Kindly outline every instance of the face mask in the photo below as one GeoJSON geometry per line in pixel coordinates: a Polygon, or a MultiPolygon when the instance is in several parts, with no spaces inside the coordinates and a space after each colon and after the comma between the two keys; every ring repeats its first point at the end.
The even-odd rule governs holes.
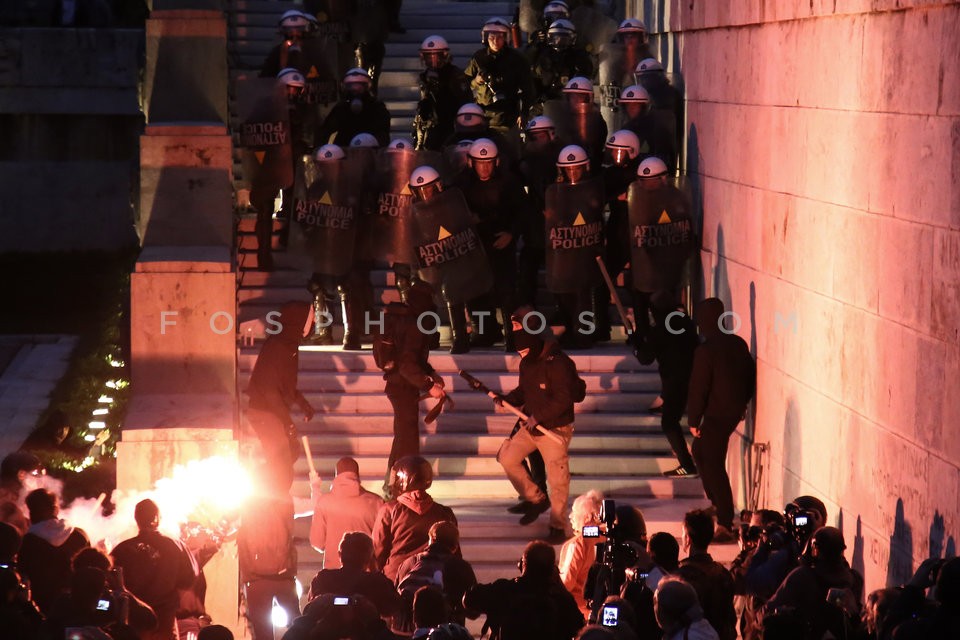
{"type": "Polygon", "coordinates": [[[530,334],[524,331],[519,331],[514,334],[514,341],[515,347],[518,352],[526,349],[530,350],[528,355],[535,357],[539,356],[543,348],[543,340],[538,336],[530,334]]]}

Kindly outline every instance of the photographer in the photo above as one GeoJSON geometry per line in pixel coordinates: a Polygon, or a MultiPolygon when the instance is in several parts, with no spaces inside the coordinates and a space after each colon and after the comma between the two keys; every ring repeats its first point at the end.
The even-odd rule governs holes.
{"type": "Polygon", "coordinates": [[[714,536],[714,522],[712,516],[704,510],[692,510],[684,516],[682,544],[690,553],[680,564],[677,574],[695,589],[706,619],[715,630],[721,640],[734,640],[736,636],[736,619],[733,603],[734,585],[732,576],[721,564],[713,560],[708,552],[708,548],[714,536]]]}
{"type": "Polygon", "coordinates": [[[744,594],[765,601],[770,598],[793,568],[799,563],[801,554],[806,546],[812,532],[824,525],[827,518],[826,508],[822,501],[812,496],[799,496],[785,508],[785,513],[781,527],[775,524],[767,525],[760,535],[756,550],[747,565],[743,580],[744,594]]]}
{"type": "Polygon", "coordinates": [[[642,608],[644,601],[652,602],[651,593],[639,593],[630,585],[643,585],[646,569],[651,563],[646,551],[646,527],[641,511],[630,505],[617,506],[614,500],[604,500],[600,515],[601,520],[605,527],[606,542],[598,547],[598,556],[587,577],[584,593],[591,607],[590,622],[596,622],[600,614],[600,606],[609,596],[623,594],[636,608],[642,608]]]}
{"type": "Polygon", "coordinates": [[[396,637],[390,632],[374,605],[364,597],[359,595],[337,595],[329,592],[310,601],[304,609],[303,615],[295,620],[283,637],[284,640],[337,640],[345,638],[352,640],[392,640],[396,637]]]}
{"type": "MultiPolygon", "coordinates": [[[[784,529],[784,516],[778,512],[767,509],[761,509],[749,515],[749,524],[741,525],[740,538],[741,553],[732,562],[730,570],[734,580],[736,597],[735,608],[737,613],[739,630],[744,639],[749,640],[759,637],[760,623],[758,612],[772,592],[763,595],[750,593],[746,587],[746,574],[756,556],[768,557],[772,546],[783,547],[788,539],[784,529]]],[[[741,520],[747,519],[747,511],[741,514],[741,520]]]]}
{"type": "Polygon", "coordinates": [[[603,495],[594,489],[574,499],[570,519],[573,528],[574,536],[562,545],[559,556],[559,568],[561,581],[577,602],[578,607],[585,616],[589,616],[590,611],[584,596],[584,591],[590,568],[596,559],[597,538],[587,535],[595,531],[599,534],[600,516],[603,503],[603,495]]]}
{"type": "Polygon", "coordinates": [[[663,532],[658,532],[649,538],[648,549],[652,564],[647,573],[645,581],[651,591],[655,591],[663,578],[676,573],[679,567],[679,545],[675,537],[671,534],[663,532]]]}

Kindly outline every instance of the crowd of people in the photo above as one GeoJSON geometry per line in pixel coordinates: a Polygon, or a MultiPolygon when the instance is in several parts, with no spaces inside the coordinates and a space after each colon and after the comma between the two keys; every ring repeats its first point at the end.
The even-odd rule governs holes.
{"type": "MultiPolygon", "coordinates": [[[[355,459],[341,459],[332,496],[315,483],[316,512],[310,540],[323,557],[323,568],[312,578],[302,611],[295,589],[296,557],[291,529],[280,533],[267,521],[292,521],[292,510],[270,508],[265,502],[287,503],[278,493],[250,504],[251,525],[242,525],[239,544],[246,613],[254,640],[279,637],[271,613],[279,605],[291,618],[282,631],[284,640],[340,639],[363,640],[468,640],[467,619],[480,619],[492,639],[693,640],[804,640],[815,639],[910,640],[955,638],[960,630],[960,559],[931,558],[922,562],[909,582],[863,594],[863,577],[846,562],[844,533],[830,525],[825,503],[812,496],[798,496],[782,512],[767,509],[741,514],[740,552],[727,567],[710,557],[716,525],[712,509],[696,509],[684,515],[680,540],[668,532],[648,532],[641,510],[591,491],[575,499],[569,520],[574,532],[559,549],[543,539],[527,544],[518,563],[518,574],[479,584],[473,566],[461,551],[460,532],[454,511],[431,498],[432,469],[425,459],[413,455],[397,461],[393,475],[395,497],[386,502],[358,485],[355,459]]],[[[116,545],[109,554],[91,544],[86,533],[60,518],[58,497],[45,489],[30,489],[26,478],[38,468],[21,454],[11,454],[2,464],[6,489],[23,484],[11,508],[27,510],[21,519],[0,520],[0,632],[8,640],[188,640],[229,640],[232,632],[205,616],[195,619],[190,603],[204,596],[197,554],[178,539],[159,533],[160,511],[150,499],[136,504],[137,535],[116,545]]],[[[10,494],[4,497],[4,514],[11,514],[10,494]]]]}

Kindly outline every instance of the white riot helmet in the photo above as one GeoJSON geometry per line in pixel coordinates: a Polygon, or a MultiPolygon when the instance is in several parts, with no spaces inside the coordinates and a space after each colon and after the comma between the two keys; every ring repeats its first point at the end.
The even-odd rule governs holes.
{"type": "Polygon", "coordinates": [[[637,172],[638,177],[642,179],[649,179],[664,176],[668,173],[668,168],[663,160],[655,156],[651,156],[643,160],[638,167],[637,172]]]}
{"type": "Polygon", "coordinates": [[[543,10],[543,14],[544,21],[548,24],[552,24],[556,21],[562,19],[569,19],[570,15],[569,5],[561,0],[553,0],[545,5],[543,10]]]}
{"type": "Polygon", "coordinates": [[[466,103],[458,109],[456,120],[456,125],[463,128],[470,129],[480,127],[486,127],[487,122],[483,108],[475,103],[466,103]]]}
{"type": "Polygon", "coordinates": [[[493,33],[498,33],[507,36],[510,31],[510,24],[507,19],[500,17],[492,17],[485,22],[481,30],[481,40],[482,44],[486,45],[488,40],[488,36],[493,33]]]}
{"type": "Polygon", "coordinates": [[[494,160],[498,158],[498,149],[496,144],[491,140],[487,138],[478,138],[469,148],[468,154],[471,159],[478,160],[494,160]]]}
{"type": "Polygon", "coordinates": [[[633,132],[627,129],[622,129],[613,133],[606,141],[605,147],[610,153],[611,158],[616,165],[622,165],[628,160],[633,160],[638,156],[640,148],[640,141],[637,135],[633,132]]]}
{"type": "Polygon", "coordinates": [[[450,52],[449,45],[446,39],[438,35],[431,35],[424,39],[420,46],[419,53],[422,61],[427,68],[440,68],[450,59],[450,52]]]}
{"type": "Polygon", "coordinates": [[[577,33],[575,25],[567,19],[558,19],[551,23],[547,32],[547,39],[549,44],[554,48],[560,50],[565,49],[575,44],[577,33]]]}
{"type": "Polygon", "coordinates": [[[635,68],[635,75],[639,76],[645,74],[663,72],[664,68],[660,62],[654,58],[647,58],[640,61],[635,68]]]}
{"type": "Polygon", "coordinates": [[[558,155],[556,166],[564,181],[570,184],[576,184],[581,181],[588,171],[589,157],[585,150],[581,147],[577,145],[568,145],[563,148],[558,155]]]}
{"type": "Polygon", "coordinates": [[[317,149],[314,155],[314,160],[317,162],[331,162],[341,160],[345,157],[345,153],[340,146],[333,144],[325,144],[317,149]]]}
{"type": "Polygon", "coordinates": [[[593,84],[588,78],[581,76],[577,76],[570,79],[565,85],[562,91],[566,94],[572,94],[576,93],[593,95],[593,84]]]}
{"type": "Polygon", "coordinates": [[[629,34],[635,34],[639,36],[641,42],[644,43],[647,41],[647,33],[645,25],[641,20],[634,18],[627,18],[621,22],[616,32],[618,41],[623,41],[623,36],[629,34]]]}
{"type": "Polygon", "coordinates": [[[369,133],[363,132],[355,135],[351,140],[349,144],[350,147],[371,148],[375,148],[379,147],[379,143],[375,136],[369,133]]]}
{"type": "Polygon", "coordinates": [[[359,89],[359,85],[363,85],[363,93],[370,89],[372,82],[367,70],[359,67],[350,68],[344,75],[343,82],[344,87],[357,86],[359,89]]]}
{"type": "Polygon", "coordinates": [[[314,21],[308,15],[301,11],[297,10],[289,10],[283,13],[278,23],[280,30],[285,33],[289,31],[306,31],[314,21]]]}
{"type": "Polygon", "coordinates": [[[651,101],[649,94],[646,89],[639,85],[630,85],[622,90],[619,99],[619,103],[629,103],[649,104],[651,101]]]}
{"type": "Polygon", "coordinates": [[[409,186],[411,190],[418,199],[422,201],[427,200],[435,194],[442,191],[442,185],[440,181],[440,176],[437,170],[430,166],[425,165],[416,168],[411,174],[409,181],[409,186]]]}
{"type": "Polygon", "coordinates": [[[299,70],[291,67],[288,67],[281,70],[277,75],[277,79],[283,82],[288,87],[293,87],[301,89],[305,87],[305,78],[299,70]]]}
{"type": "Polygon", "coordinates": [[[413,152],[415,149],[415,145],[412,139],[404,137],[394,139],[388,144],[387,149],[388,152],[413,152]]]}
{"type": "Polygon", "coordinates": [[[529,134],[541,132],[548,132],[551,139],[554,137],[556,129],[554,122],[549,116],[536,116],[528,121],[524,132],[529,135],[529,134]]]}

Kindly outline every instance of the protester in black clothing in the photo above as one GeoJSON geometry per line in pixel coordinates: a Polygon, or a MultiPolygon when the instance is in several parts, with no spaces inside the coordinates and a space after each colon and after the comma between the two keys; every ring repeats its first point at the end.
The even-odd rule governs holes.
{"type": "Polygon", "coordinates": [[[129,591],[153,608],[158,620],[158,626],[154,638],[166,640],[176,634],[177,628],[175,615],[179,602],[179,590],[191,587],[198,576],[198,570],[195,560],[182,541],[165,536],[158,531],[160,520],[159,508],[151,499],[145,499],[136,504],[134,515],[139,531],[138,535],[119,543],[112,552],[115,565],[123,570],[124,582],[129,591]]]}
{"type": "Polygon", "coordinates": [[[403,604],[393,584],[377,567],[372,539],[367,534],[359,532],[349,532],[344,534],[339,547],[341,569],[324,569],[318,572],[311,582],[308,598],[313,599],[325,594],[360,595],[369,600],[376,608],[381,617],[389,617],[400,611],[403,604]]]}
{"type": "Polygon", "coordinates": [[[491,127],[503,131],[522,127],[526,121],[532,98],[532,81],[529,64],[525,57],[507,44],[509,25],[503,18],[492,18],[483,25],[481,34],[484,47],[475,53],[465,69],[465,74],[470,80],[477,104],[484,108],[491,127]]]}
{"type": "Polygon", "coordinates": [[[38,480],[45,472],[39,458],[31,453],[22,451],[16,451],[5,456],[0,464],[0,522],[10,523],[23,536],[31,524],[23,510],[23,500],[27,494],[40,486],[38,480]]]}
{"type": "Polygon", "coordinates": [[[30,580],[34,601],[45,615],[59,596],[66,590],[70,577],[71,558],[80,550],[91,545],[85,531],[73,527],[58,517],[60,507],[58,498],[52,493],[44,489],[36,489],[27,495],[26,502],[32,524],[23,538],[18,558],[18,568],[22,575],[30,580]]]}
{"type": "Polygon", "coordinates": [[[694,355],[698,343],[695,325],[678,304],[671,292],[661,291],[651,296],[650,303],[656,323],[651,329],[645,345],[638,350],[638,358],[649,365],[650,358],[655,358],[658,364],[658,371],[661,381],[661,396],[663,400],[661,418],[661,427],[679,463],[678,467],[663,474],[668,477],[688,477],[697,473],[697,469],[687,444],[681,425],[681,419],[686,407],[694,355]]]}
{"type": "Polygon", "coordinates": [[[541,541],[533,541],[526,546],[519,564],[521,575],[513,580],[501,579],[489,584],[478,584],[468,590],[464,597],[463,603],[468,612],[478,612],[486,615],[486,623],[492,630],[491,640],[509,640],[515,638],[532,638],[547,640],[569,640],[574,637],[583,625],[584,619],[573,597],[562,584],[556,565],[556,554],[553,547],[541,541]]]}
{"type": "MultiPolygon", "coordinates": [[[[442,399],[444,383],[428,361],[431,338],[418,325],[418,320],[425,313],[434,309],[432,286],[422,281],[416,281],[408,290],[406,303],[393,303],[388,306],[384,321],[384,333],[393,337],[397,359],[384,369],[385,391],[394,411],[393,429],[394,437],[388,460],[385,489],[389,488],[390,471],[397,460],[403,457],[418,454],[420,450],[419,435],[419,405],[420,395],[426,393],[437,399],[442,399]]],[[[429,327],[430,318],[423,316],[422,326],[429,327]]]]}
{"type": "Polygon", "coordinates": [[[17,558],[22,542],[22,536],[17,528],[10,524],[5,522],[0,522],[0,566],[15,567],[17,564],[17,558]]]}
{"type": "Polygon", "coordinates": [[[445,142],[454,132],[454,125],[458,110],[463,105],[472,101],[472,96],[466,79],[462,70],[452,63],[448,43],[441,35],[431,35],[424,39],[420,48],[420,58],[425,68],[419,75],[420,96],[414,120],[414,135],[417,149],[441,150],[445,142]]]}
{"type": "Polygon", "coordinates": [[[262,446],[263,455],[272,472],[288,490],[293,481],[293,465],[301,449],[289,407],[296,403],[302,411],[304,422],[311,420],[314,412],[308,401],[297,388],[298,360],[300,339],[309,333],[313,325],[313,308],[309,303],[296,301],[283,304],[278,318],[268,314],[268,337],[260,351],[248,384],[247,393],[250,398],[247,417],[262,446]]]}
{"type": "Polygon", "coordinates": [[[331,143],[345,148],[357,134],[368,133],[374,136],[382,146],[388,145],[390,137],[390,115],[383,101],[379,100],[372,95],[372,81],[366,70],[361,68],[351,68],[345,74],[343,80],[343,89],[344,97],[331,111],[316,132],[315,146],[331,143]]]}
{"type": "Polygon", "coordinates": [[[459,173],[453,185],[461,189],[470,211],[477,217],[477,229],[494,276],[494,290],[467,305],[471,315],[478,320],[482,317],[482,322],[474,322],[477,329],[471,339],[471,347],[490,347],[504,337],[506,351],[513,352],[512,333],[509,327],[509,315],[516,306],[516,243],[529,217],[529,201],[520,180],[512,173],[508,174],[499,168],[499,149],[492,140],[480,138],[471,145],[468,157],[468,169],[459,173]],[[496,318],[497,309],[499,309],[505,328],[496,318]]]}
{"type": "Polygon", "coordinates": [[[541,334],[545,327],[537,324],[543,318],[528,308],[520,308],[513,315],[515,345],[521,357],[518,386],[501,399],[516,407],[522,407],[529,420],[516,434],[504,441],[497,457],[511,483],[524,500],[520,506],[526,511],[521,523],[530,524],[541,513],[550,509],[549,541],[557,545],[566,539],[567,511],[570,477],[568,451],[574,428],[574,404],[582,399],[582,384],[575,365],[554,340],[545,340],[541,334]],[[543,494],[523,465],[523,460],[535,450],[539,450],[545,463],[549,496],[543,494]],[[535,430],[538,426],[550,433],[541,434],[535,430]]]}
{"type": "Polygon", "coordinates": [[[701,477],[705,492],[717,511],[717,526],[715,542],[731,542],[735,539],[732,530],[734,513],[732,492],[725,465],[729,439],[742,419],[755,392],[756,380],[756,365],[744,340],[721,326],[724,309],[723,301],[710,297],[699,304],[695,314],[695,320],[704,341],[695,350],[687,403],[688,422],[694,439],[691,452],[701,477]]]}
{"type": "Polygon", "coordinates": [[[736,630],[736,617],[733,605],[734,589],[733,578],[727,569],[713,559],[708,552],[708,548],[714,536],[714,518],[705,510],[693,510],[685,515],[683,523],[683,544],[689,553],[688,557],[681,561],[676,574],[695,588],[705,618],[716,631],[721,640],[735,640],[737,635],[736,630]]]}

